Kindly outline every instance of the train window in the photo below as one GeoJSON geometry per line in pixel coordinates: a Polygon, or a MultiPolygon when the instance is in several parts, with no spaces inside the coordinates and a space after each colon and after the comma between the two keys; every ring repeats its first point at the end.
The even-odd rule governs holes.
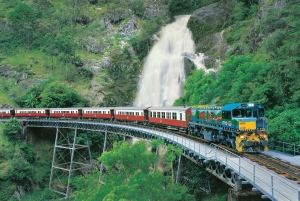
{"type": "Polygon", "coordinates": [[[141,112],[141,116],[143,116],[143,112],[141,112]]]}
{"type": "Polygon", "coordinates": [[[182,113],[180,113],[180,120],[182,120],[182,113]]]}
{"type": "Polygon", "coordinates": [[[157,118],[160,118],[160,112],[157,112],[157,118]]]}
{"type": "Polygon", "coordinates": [[[162,118],[165,118],[165,112],[162,112],[162,118]]]}
{"type": "Polygon", "coordinates": [[[177,119],[177,113],[172,113],[172,119],[177,119]]]}
{"type": "Polygon", "coordinates": [[[222,118],[225,119],[231,119],[231,111],[223,111],[222,114],[222,118]]]}
{"type": "Polygon", "coordinates": [[[150,112],[149,115],[149,117],[152,117],[152,112],[150,112]]]}
{"type": "Polygon", "coordinates": [[[244,117],[244,109],[234,109],[232,112],[232,116],[236,118],[239,118],[244,117]]]}
{"type": "Polygon", "coordinates": [[[110,114],[110,111],[107,111],[107,114],[110,114]]]}
{"type": "Polygon", "coordinates": [[[258,111],[257,110],[253,110],[253,117],[256,117],[257,119],[258,115],[258,111]]]}
{"type": "Polygon", "coordinates": [[[251,117],[252,113],[251,109],[247,109],[246,112],[246,117],[251,117]]]}
{"type": "Polygon", "coordinates": [[[259,111],[259,117],[264,117],[265,116],[264,111],[265,110],[260,108],[259,111]]]}
{"type": "Polygon", "coordinates": [[[171,113],[169,112],[167,112],[167,119],[171,119],[171,113]]]}
{"type": "Polygon", "coordinates": [[[156,118],[156,112],[153,112],[153,117],[156,118]]]}

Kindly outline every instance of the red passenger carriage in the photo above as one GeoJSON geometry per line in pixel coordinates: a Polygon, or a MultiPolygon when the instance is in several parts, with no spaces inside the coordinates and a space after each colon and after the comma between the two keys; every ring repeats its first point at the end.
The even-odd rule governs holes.
{"type": "Polygon", "coordinates": [[[15,109],[15,117],[47,117],[47,110],[49,109],[45,108],[29,108],[21,109],[23,108],[19,108],[15,109]]]}
{"type": "Polygon", "coordinates": [[[114,109],[115,120],[128,121],[142,122],[146,122],[147,120],[147,115],[148,113],[147,108],[149,107],[118,107],[114,109]]]}
{"type": "Polygon", "coordinates": [[[191,119],[191,107],[151,107],[147,110],[149,111],[149,123],[156,124],[158,124],[162,126],[166,126],[167,128],[171,128],[185,130],[188,128],[188,123],[191,119]]]}
{"type": "Polygon", "coordinates": [[[79,118],[80,116],[80,112],[79,108],[50,108],[49,111],[49,115],[50,117],[61,118],[79,118]]]}
{"type": "Polygon", "coordinates": [[[11,113],[13,109],[5,108],[1,108],[0,111],[0,117],[3,118],[8,118],[12,116],[12,113],[11,113]]]}
{"type": "Polygon", "coordinates": [[[85,118],[93,118],[108,119],[112,119],[114,115],[114,109],[110,108],[82,108],[82,117],[85,118]]]}

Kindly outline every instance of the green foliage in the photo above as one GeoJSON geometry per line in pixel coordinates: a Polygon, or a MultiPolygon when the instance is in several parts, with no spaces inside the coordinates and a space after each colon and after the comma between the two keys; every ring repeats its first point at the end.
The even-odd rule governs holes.
{"type": "Polygon", "coordinates": [[[170,184],[160,171],[153,170],[152,166],[157,160],[155,155],[147,151],[146,143],[142,140],[131,146],[127,143],[115,143],[113,151],[104,153],[100,158],[100,161],[104,164],[107,171],[103,178],[105,185],[100,184],[98,183],[99,175],[92,175],[87,178],[78,178],[73,181],[77,189],[75,196],[75,200],[137,200],[177,200],[194,200],[194,197],[188,194],[186,188],[177,184],[170,184]],[[96,188],[89,188],[92,184],[96,188]]]}
{"type": "Polygon", "coordinates": [[[189,0],[172,0],[169,4],[169,11],[172,13],[179,13],[183,11],[189,11],[191,10],[193,5],[193,1],[189,0]]]}
{"type": "Polygon", "coordinates": [[[213,33],[217,31],[221,28],[218,24],[212,23],[208,22],[210,23],[201,22],[197,19],[193,17],[191,17],[188,22],[187,26],[191,31],[193,34],[193,39],[196,43],[200,42],[203,38],[203,37],[213,33]]]}
{"type": "Polygon", "coordinates": [[[46,87],[46,86],[52,81],[48,80],[46,81],[45,81],[40,84],[36,85],[31,88],[22,96],[20,98],[17,102],[20,106],[22,108],[40,108],[41,98],[40,96],[43,91],[46,87]]]}
{"type": "Polygon", "coordinates": [[[22,151],[22,155],[25,160],[31,164],[35,162],[36,157],[36,153],[33,151],[32,147],[24,143],[20,143],[19,145],[19,149],[22,151]]]}
{"type": "Polygon", "coordinates": [[[29,194],[26,194],[23,198],[22,196],[22,201],[53,201],[57,200],[57,201],[61,199],[60,195],[50,189],[42,189],[44,190],[39,189],[38,190],[34,190],[33,193],[29,194]]]}
{"type": "Polygon", "coordinates": [[[246,17],[249,11],[249,8],[244,4],[246,3],[240,2],[236,4],[231,14],[230,19],[233,22],[237,21],[241,21],[245,20],[246,17]]]}
{"type": "Polygon", "coordinates": [[[145,8],[144,1],[142,0],[133,0],[132,5],[132,9],[135,14],[136,15],[140,17],[143,17],[144,11],[145,13],[145,8]]]}
{"type": "Polygon", "coordinates": [[[8,140],[15,143],[16,142],[20,139],[20,136],[22,131],[22,127],[17,119],[13,118],[6,122],[3,130],[4,136],[5,134],[8,138],[8,140]]]}
{"type": "Polygon", "coordinates": [[[31,180],[33,175],[33,172],[32,167],[24,158],[20,157],[16,157],[11,160],[10,165],[8,168],[8,177],[10,180],[17,181],[22,181],[31,180]]]}
{"type": "Polygon", "coordinates": [[[289,110],[285,108],[281,108],[283,109],[282,113],[280,110],[277,112],[276,117],[270,120],[269,123],[269,133],[270,133],[269,137],[271,138],[279,141],[290,142],[300,145],[300,132],[299,134],[300,126],[300,117],[299,115],[300,109],[295,109],[289,110]]]}
{"type": "Polygon", "coordinates": [[[75,54],[76,43],[75,43],[73,38],[71,34],[67,32],[66,33],[59,35],[58,36],[54,38],[54,42],[50,44],[51,45],[47,48],[47,52],[51,55],[54,56],[58,56],[58,58],[66,63],[69,62],[71,62],[75,54]]]}
{"type": "Polygon", "coordinates": [[[0,183],[0,190],[1,200],[9,200],[9,197],[10,199],[12,195],[16,188],[16,183],[15,185],[12,181],[6,180],[1,180],[0,183]]]}
{"type": "Polygon", "coordinates": [[[272,106],[276,100],[273,94],[274,87],[268,83],[272,79],[268,74],[270,69],[272,69],[272,64],[262,60],[256,60],[250,55],[248,56],[239,56],[233,57],[227,60],[218,74],[212,73],[206,74],[200,70],[193,71],[191,76],[188,77],[184,87],[186,91],[184,95],[173,104],[178,105],[193,105],[214,103],[225,104],[231,102],[244,102],[252,101],[259,102],[267,106],[272,106]]]}
{"type": "Polygon", "coordinates": [[[164,143],[164,139],[162,138],[158,138],[151,141],[151,146],[156,149],[160,146],[162,146],[164,143]]]}
{"type": "Polygon", "coordinates": [[[173,15],[176,14],[182,13],[191,12],[191,11],[206,5],[208,5],[212,3],[217,2],[217,0],[170,0],[164,2],[168,3],[168,8],[169,10],[173,15]]]}
{"type": "Polygon", "coordinates": [[[48,107],[53,108],[58,107],[56,108],[71,107],[79,107],[86,106],[87,102],[84,98],[77,94],[77,93],[74,89],[66,87],[66,86],[60,83],[55,82],[48,85],[47,86],[43,91],[40,96],[41,100],[40,106],[43,107],[48,107]]]}
{"type": "Polygon", "coordinates": [[[21,42],[27,45],[31,44],[35,37],[34,33],[35,31],[36,25],[35,21],[37,20],[38,16],[38,12],[33,9],[35,8],[33,8],[27,4],[23,3],[21,3],[17,5],[13,11],[9,13],[8,20],[11,22],[10,27],[12,28],[13,32],[13,39],[17,38],[21,42]]]}
{"type": "Polygon", "coordinates": [[[131,39],[130,40],[129,42],[133,47],[138,54],[138,58],[141,60],[147,55],[150,50],[151,46],[150,40],[153,35],[154,34],[159,30],[161,23],[161,18],[157,18],[155,19],[142,21],[140,24],[141,28],[141,33],[137,36],[131,39]]]}

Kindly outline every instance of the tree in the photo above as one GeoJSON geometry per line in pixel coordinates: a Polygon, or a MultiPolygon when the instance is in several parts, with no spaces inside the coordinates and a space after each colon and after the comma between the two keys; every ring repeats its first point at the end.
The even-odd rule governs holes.
{"type": "Polygon", "coordinates": [[[10,11],[8,18],[11,23],[10,26],[13,30],[14,37],[20,39],[24,44],[29,45],[31,44],[35,37],[34,33],[36,28],[36,25],[35,20],[38,19],[38,12],[33,9],[32,7],[25,3],[19,3],[11,13],[10,11]]]}
{"type": "Polygon", "coordinates": [[[172,184],[168,178],[164,177],[162,173],[152,168],[153,164],[158,160],[155,154],[151,153],[147,150],[146,141],[140,141],[131,146],[127,142],[123,143],[119,142],[114,144],[113,151],[103,153],[99,159],[104,165],[106,169],[106,172],[103,178],[104,185],[98,184],[98,176],[91,176],[87,179],[78,179],[75,181],[75,185],[81,189],[75,192],[75,200],[154,200],[194,200],[193,196],[187,194],[187,188],[179,185],[180,184],[172,184]],[[96,188],[89,188],[92,184],[96,188]]]}
{"type": "Polygon", "coordinates": [[[132,3],[132,9],[137,16],[142,17],[143,17],[143,16],[145,9],[144,1],[142,0],[134,0],[132,3]]]}
{"type": "Polygon", "coordinates": [[[8,178],[15,181],[22,181],[31,180],[33,175],[33,170],[29,163],[23,158],[21,157],[16,157],[12,159],[9,167],[8,168],[8,178]]]}
{"type": "Polygon", "coordinates": [[[300,145],[300,132],[299,134],[300,126],[300,118],[299,114],[300,110],[299,108],[297,109],[289,110],[285,108],[281,108],[284,110],[282,112],[278,112],[275,118],[271,119],[269,123],[269,130],[270,136],[268,137],[278,140],[286,142],[292,142],[296,144],[300,145]]]}
{"type": "Polygon", "coordinates": [[[21,106],[19,107],[26,108],[39,108],[40,106],[41,101],[41,97],[40,96],[43,91],[49,83],[51,83],[50,79],[45,81],[39,84],[34,86],[27,91],[23,96],[22,95],[18,101],[17,99],[17,103],[21,106]]]}
{"type": "Polygon", "coordinates": [[[59,107],[57,108],[68,107],[80,107],[85,106],[87,105],[87,101],[74,90],[74,89],[66,87],[66,86],[60,83],[55,82],[48,85],[47,86],[43,91],[40,96],[41,100],[41,107],[48,107],[52,108],[59,107]]]}
{"type": "Polygon", "coordinates": [[[21,132],[22,132],[22,128],[19,121],[17,119],[13,118],[14,119],[11,119],[5,123],[3,131],[4,135],[6,135],[7,136],[9,141],[16,142],[19,140],[21,132]]]}

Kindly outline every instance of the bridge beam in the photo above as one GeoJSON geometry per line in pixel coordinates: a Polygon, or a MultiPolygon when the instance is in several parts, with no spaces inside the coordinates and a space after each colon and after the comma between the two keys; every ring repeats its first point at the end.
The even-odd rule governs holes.
{"type": "Polygon", "coordinates": [[[78,131],[77,128],[71,129],[59,129],[57,126],[56,130],[56,134],[54,150],[53,154],[51,171],[49,184],[49,188],[55,192],[64,195],[66,198],[73,194],[70,188],[70,182],[73,171],[88,172],[92,172],[92,161],[89,143],[86,133],[85,135],[85,142],[79,143],[75,142],[78,135],[78,131]]]}

